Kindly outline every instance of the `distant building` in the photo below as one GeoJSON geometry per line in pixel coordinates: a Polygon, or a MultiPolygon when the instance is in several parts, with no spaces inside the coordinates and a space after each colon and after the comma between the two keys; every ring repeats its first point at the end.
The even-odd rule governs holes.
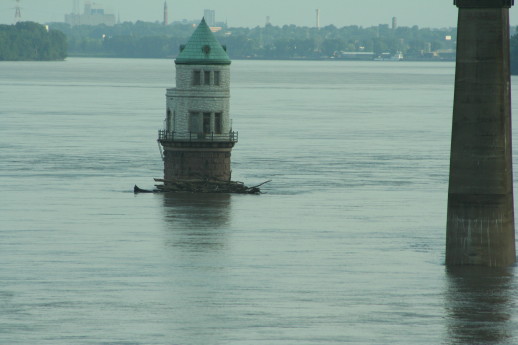
{"type": "Polygon", "coordinates": [[[101,7],[97,4],[86,1],[84,7],[84,13],[82,14],[74,13],[65,15],[65,22],[73,26],[80,25],[89,25],[94,26],[103,24],[108,26],[112,26],[116,24],[116,19],[114,14],[109,14],[105,13],[105,9],[101,7]]]}
{"type": "Polygon", "coordinates": [[[164,4],[163,22],[164,25],[168,25],[169,24],[168,15],[168,10],[167,1],[165,1],[164,4]]]}
{"type": "Polygon", "coordinates": [[[337,57],[341,59],[348,60],[360,60],[369,61],[374,60],[375,56],[374,52],[351,52],[341,51],[338,55],[337,57]]]}
{"type": "Polygon", "coordinates": [[[398,26],[397,21],[397,17],[393,17],[392,20],[392,30],[396,30],[398,26]]]}
{"type": "Polygon", "coordinates": [[[216,26],[215,13],[215,11],[214,10],[206,9],[204,11],[204,16],[206,24],[210,27],[216,26]]]}

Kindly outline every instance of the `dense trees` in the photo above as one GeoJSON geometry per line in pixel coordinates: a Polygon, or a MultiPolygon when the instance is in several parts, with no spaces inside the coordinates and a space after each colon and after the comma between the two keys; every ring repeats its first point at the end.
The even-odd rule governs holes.
{"type": "Polygon", "coordinates": [[[39,24],[31,22],[20,22],[15,25],[0,25],[0,60],[63,60],[67,55],[66,37],[62,32],[54,30],[47,31],[45,27],[39,24]]]}
{"type": "Polygon", "coordinates": [[[67,38],[69,55],[79,56],[117,57],[140,58],[159,58],[177,56],[180,44],[184,44],[194,30],[192,25],[176,25],[164,26],[160,24],[137,21],[136,23],[127,22],[113,26],[107,26],[103,25],[95,26],[73,26],[63,23],[54,23],[50,25],[51,28],[63,32],[67,38]]]}
{"type": "MultiPolygon", "coordinates": [[[[307,59],[340,58],[344,52],[372,52],[376,54],[402,52],[407,57],[416,59],[433,57],[438,50],[454,50],[456,29],[420,29],[416,26],[393,29],[387,25],[365,28],[357,26],[350,26],[339,28],[332,25],[321,28],[298,27],[294,25],[277,26],[267,25],[263,27],[247,28],[224,28],[215,34],[219,40],[227,46],[231,58],[239,59],[246,58],[269,59],[307,59]],[[448,35],[452,39],[445,39],[448,35]]],[[[102,25],[98,26],[72,26],[62,23],[51,24],[51,28],[64,32],[67,37],[70,55],[117,57],[149,57],[160,58],[177,56],[180,44],[185,44],[194,30],[193,24],[175,24],[166,26],[156,23],[139,22],[133,23],[127,22],[110,27],[102,25]]]]}
{"type": "Polygon", "coordinates": [[[325,58],[341,58],[343,53],[362,52],[373,52],[375,56],[385,53],[395,54],[397,52],[401,52],[409,58],[429,58],[440,49],[454,50],[455,29],[420,29],[416,27],[391,29],[386,25],[366,28],[355,26],[349,26],[338,28],[332,25],[321,28],[296,27],[292,25],[280,27],[268,26],[249,29],[229,29],[230,35],[220,34],[220,40],[228,45],[230,54],[235,54],[235,49],[241,47],[239,40],[247,39],[247,45],[255,49],[247,49],[246,56],[258,58],[279,58],[283,59],[300,58],[318,59],[325,58]],[[445,37],[451,36],[451,40],[445,37]]]}
{"type": "MultiPolygon", "coordinates": [[[[331,25],[319,29],[292,25],[277,26],[267,25],[263,27],[247,28],[224,28],[215,34],[219,40],[227,46],[230,57],[234,59],[312,59],[343,58],[347,53],[362,52],[373,52],[374,56],[402,52],[406,59],[430,59],[445,58],[448,53],[451,60],[454,56],[456,37],[456,28],[435,29],[412,27],[400,27],[393,29],[386,25],[365,28],[357,26],[348,26],[340,28],[331,25]]],[[[71,26],[64,23],[54,23],[49,25],[50,30],[39,24],[31,22],[21,22],[14,25],[0,25],[0,60],[63,60],[67,55],[82,56],[160,58],[171,58],[177,56],[180,44],[185,44],[194,30],[195,24],[176,24],[165,26],[160,24],[139,21],[135,23],[127,22],[110,27],[104,25],[94,26],[71,26]]],[[[518,75],[518,29],[511,39],[511,74],[518,75]]]]}
{"type": "MultiPolygon", "coordinates": [[[[263,27],[247,28],[224,28],[216,33],[219,40],[227,46],[230,57],[234,59],[312,59],[343,58],[347,53],[362,52],[373,52],[374,56],[402,52],[406,59],[430,59],[445,58],[448,53],[451,60],[454,56],[456,37],[456,28],[435,29],[412,27],[400,27],[393,29],[386,25],[365,28],[357,26],[348,26],[340,28],[331,25],[319,29],[292,25],[277,26],[267,25],[263,27]]],[[[104,25],[94,26],[73,26],[63,23],[54,23],[49,25],[49,30],[44,26],[31,22],[21,22],[14,25],[0,25],[0,60],[63,60],[67,55],[80,56],[159,58],[173,58],[178,54],[180,44],[186,44],[196,25],[176,23],[166,26],[160,24],[139,21],[135,23],[127,22],[110,27],[104,25]]],[[[511,38],[511,73],[518,76],[518,27],[515,34],[511,38]]]]}

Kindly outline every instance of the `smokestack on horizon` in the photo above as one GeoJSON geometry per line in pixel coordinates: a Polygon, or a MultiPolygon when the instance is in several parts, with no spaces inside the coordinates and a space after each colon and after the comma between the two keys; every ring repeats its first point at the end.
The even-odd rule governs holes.
{"type": "Polygon", "coordinates": [[[164,1],[164,6],[163,21],[163,25],[168,25],[168,10],[167,1],[164,1]]]}

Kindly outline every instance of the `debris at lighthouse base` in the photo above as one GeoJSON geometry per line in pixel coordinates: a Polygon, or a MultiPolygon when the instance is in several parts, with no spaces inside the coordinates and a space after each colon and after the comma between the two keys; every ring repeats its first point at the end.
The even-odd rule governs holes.
{"type": "Polygon", "coordinates": [[[269,180],[255,186],[249,187],[238,181],[223,181],[204,179],[176,180],[155,179],[156,182],[161,182],[164,184],[157,184],[155,190],[148,190],[142,189],[135,185],[134,188],[134,193],[150,193],[173,192],[209,193],[226,193],[249,194],[261,194],[261,191],[259,187],[271,181],[269,180]]]}

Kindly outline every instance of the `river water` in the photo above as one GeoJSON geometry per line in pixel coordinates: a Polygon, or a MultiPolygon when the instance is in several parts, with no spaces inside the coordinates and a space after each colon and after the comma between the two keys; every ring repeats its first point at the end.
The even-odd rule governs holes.
{"type": "Polygon", "coordinates": [[[252,185],[271,179],[260,195],[132,194],[133,184],[152,189],[154,177],[162,177],[162,164],[156,138],[165,117],[165,88],[174,86],[174,63],[170,60],[91,59],[71,58],[64,62],[0,62],[0,344],[518,344],[518,282],[515,270],[447,269],[444,264],[446,211],[454,63],[233,61],[231,115],[240,141],[232,152],[233,179],[252,185]]]}

